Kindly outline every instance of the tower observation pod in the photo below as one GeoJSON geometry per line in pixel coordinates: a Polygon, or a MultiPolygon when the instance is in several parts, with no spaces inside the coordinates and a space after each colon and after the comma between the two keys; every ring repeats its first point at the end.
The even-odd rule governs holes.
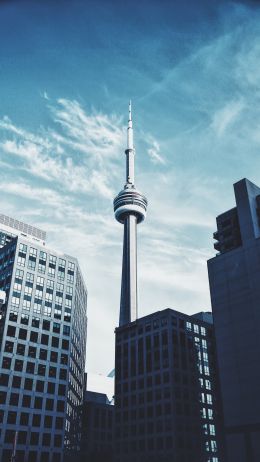
{"type": "Polygon", "coordinates": [[[145,219],[147,207],[147,200],[144,195],[139,192],[135,187],[134,180],[134,165],[135,151],[133,141],[133,129],[132,120],[131,101],[129,104],[129,116],[127,132],[127,149],[125,150],[126,158],[126,182],[122,191],[121,190],[114,200],[114,211],[116,220],[124,225],[123,252],[122,270],[121,293],[120,310],[119,327],[127,324],[137,319],[137,307],[138,303],[137,296],[137,225],[145,219]]]}

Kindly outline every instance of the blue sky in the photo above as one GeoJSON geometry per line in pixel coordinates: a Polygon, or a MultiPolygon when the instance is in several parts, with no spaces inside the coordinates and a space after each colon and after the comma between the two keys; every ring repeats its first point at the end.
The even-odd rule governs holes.
{"type": "Polygon", "coordinates": [[[78,257],[89,289],[88,370],[107,373],[113,368],[114,328],[117,324],[119,310],[122,241],[122,228],[113,218],[112,199],[123,185],[124,177],[127,108],[129,97],[133,102],[136,155],[136,182],[139,189],[147,195],[149,203],[147,220],[138,228],[139,249],[139,316],[170,306],[188,313],[210,308],[206,260],[214,255],[212,233],[215,229],[215,217],[234,205],[232,184],[245,176],[260,185],[260,9],[257,1],[134,1],[130,2],[77,0],[71,1],[0,1],[0,126],[1,212],[47,229],[49,245],[78,257]]]}

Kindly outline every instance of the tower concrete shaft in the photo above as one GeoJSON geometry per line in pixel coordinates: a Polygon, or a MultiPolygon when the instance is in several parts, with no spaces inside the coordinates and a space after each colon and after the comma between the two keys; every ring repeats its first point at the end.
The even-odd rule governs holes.
{"type": "Polygon", "coordinates": [[[129,116],[127,132],[127,149],[125,150],[126,158],[126,182],[123,190],[118,194],[114,200],[114,206],[115,218],[124,225],[123,254],[122,271],[121,294],[120,310],[119,327],[137,319],[137,310],[138,306],[137,293],[137,225],[146,217],[147,202],[146,198],[135,188],[134,181],[134,160],[135,152],[133,142],[133,133],[131,107],[131,102],[129,105],[129,116]]]}

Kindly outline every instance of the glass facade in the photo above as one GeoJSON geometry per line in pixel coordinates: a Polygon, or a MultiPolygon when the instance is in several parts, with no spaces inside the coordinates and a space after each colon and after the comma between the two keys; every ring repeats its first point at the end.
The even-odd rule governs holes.
{"type": "Polygon", "coordinates": [[[2,308],[0,327],[0,402],[1,406],[0,417],[0,460],[9,461],[16,443],[16,462],[62,462],[64,453],[72,454],[79,449],[80,437],[80,427],[83,397],[87,320],[86,314],[87,300],[87,291],[76,259],[66,256],[61,257],[44,247],[23,239],[19,235],[0,249],[0,289],[7,293],[7,302],[2,308]]]}

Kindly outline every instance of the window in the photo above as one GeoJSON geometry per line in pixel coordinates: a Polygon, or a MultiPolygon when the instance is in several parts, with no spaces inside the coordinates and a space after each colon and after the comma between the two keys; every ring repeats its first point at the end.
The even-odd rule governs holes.
{"type": "Polygon", "coordinates": [[[40,314],[41,312],[41,308],[42,304],[41,301],[37,300],[39,299],[34,299],[34,303],[33,310],[35,313],[40,314]]]}
{"type": "Polygon", "coordinates": [[[5,350],[3,351],[10,353],[14,352],[13,351],[14,346],[14,342],[8,341],[6,341],[5,344],[5,350]]]}
{"type": "Polygon", "coordinates": [[[13,322],[17,322],[18,316],[18,312],[14,311],[10,311],[9,318],[9,320],[13,322]]]}
{"type": "Polygon", "coordinates": [[[22,314],[21,317],[21,324],[28,325],[29,323],[29,317],[28,315],[22,314]]]}
{"type": "Polygon", "coordinates": [[[69,336],[70,334],[70,326],[64,325],[63,328],[63,335],[69,336]]]}
{"type": "Polygon", "coordinates": [[[27,330],[20,328],[19,331],[19,339],[26,340],[27,338],[27,330]]]}
{"type": "Polygon", "coordinates": [[[28,378],[25,378],[24,387],[25,390],[32,390],[33,384],[33,380],[28,378]]]}
{"type": "Polygon", "coordinates": [[[47,350],[45,349],[40,349],[39,359],[40,358],[42,360],[46,360],[47,358],[47,350]]]}
{"type": "Polygon", "coordinates": [[[35,367],[35,363],[31,362],[27,362],[26,371],[26,372],[30,374],[34,374],[35,367]]]}
{"type": "Polygon", "coordinates": [[[0,404],[4,404],[6,403],[6,399],[7,393],[2,391],[0,391],[0,404]]]}
{"type": "Polygon", "coordinates": [[[33,416],[32,425],[36,427],[39,427],[41,422],[41,415],[39,414],[34,414],[33,416]]]}
{"type": "Polygon", "coordinates": [[[35,432],[31,432],[30,444],[33,445],[38,445],[39,441],[39,433],[35,432]]]}
{"type": "Polygon", "coordinates": [[[56,377],[57,368],[52,366],[50,366],[49,369],[49,377],[56,377]]]}
{"type": "Polygon", "coordinates": [[[16,424],[17,413],[12,411],[10,411],[8,412],[7,423],[10,424],[16,424]]]}
{"type": "Polygon", "coordinates": [[[62,340],[62,349],[68,350],[69,348],[69,341],[67,340],[62,340]]]}
{"type": "Polygon", "coordinates": [[[25,431],[19,431],[18,436],[18,444],[26,444],[27,432],[25,431]]]}
{"type": "Polygon", "coordinates": [[[29,422],[29,413],[22,412],[20,416],[20,425],[25,425],[27,426],[29,422]]]}
{"type": "Polygon", "coordinates": [[[194,324],[193,328],[195,333],[197,333],[198,335],[199,331],[199,326],[195,324],[194,324]]]}
{"type": "Polygon", "coordinates": [[[37,370],[38,375],[45,376],[46,368],[46,366],[41,364],[39,364],[38,367],[38,372],[37,370]]]}
{"type": "Polygon", "coordinates": [[[63,418],[59,417],[56,417],[56,421],[55,426],[56,429],[63,429],[63,418]]]}
{"type": "Polygon", "coordinates": [[[36,385],[36,391],[41,392],[45,391],[44,390],[44,381],[40,380],[37,380],[36,385]]]}
{"type": "Polygon", "coordinates": [[[23,407],[27,407],[29,408],[31,404],[31,396],[29,395],[23,395],[22,401],[22,405],[23,407]]]}
{"type": "Polygon", "coordinates": [[[9,401],[9,405],[18,406],[19,398],[19,394],[17,393],[11,393],[9,401]]]}
{"type": "Polygon", "coordinates": [[[6,369],[10,369],[11,367],[11,358],[7,357],[3,357],[2,366],[2,368],[6,369]]]}
{"type": "Polygon", "coordinates": [[[67,376],[67,370],[65,369],[60,369],[60,373],[59,375],[60,379],[65,380],[66,380],[67,376]]]}
{"type": "Polygon", "coordinates": [[[55,383],[51,382],[48,382],[47,391],[47,393],[52,394],[56,393],[55,392],[55,383]]]}
{"type": "Polygon", "coordinates": [[[49,331],[50,329],[50,321],[46,320],[43,320],[43,328],[42,326],[43,330],[45,330],[49,331]]]}
{"type": "Polygon", "coordinates": [[[32,358],[36,358],[36,351],[37,351],[35,347],[29,346],[28,351],[28,356],[32,358]]]}
{"type": "Polygon", "coordinates": [[[54,438],[54,446],[57,447],[61,447],[62,445],[62,439],[61,435],[55,435],[54,438]]]}
{"type": "Polygon", "coordinates": [[[57,411],[60,412],[64,412],[65,405],[64,401],[58,400],[57,403],[57,411]]]}
{"type": "Polygon", "coordinates": [[[20,388],[21,386],[21,377],[17,376],[13,376],[12,387],[15,388],[20,388]]]}
{"type": "Polygon", "coordinates": [[[61,396],[65,396],[66,392],[66,386],[61,384],[60,384],[58,388],[58,394],[61,396]]]}
{"type": "Polygon", "coordinates": [[[56,333],[60,333],[60,324],[55,322],[53,324],[53,332],[56,333]]]}
{"type": "Polygon", "coordinates": [[[47,292],[49,293],[53,293],[54,287],[54,281],[49,279],[47,279],[47,290],[48,288],[47,292]]]}
{"type": "Polygon", "coordinates": [[[17,351],[16,351],[18,355],[20,355],[24,356],[25,352],[25,345],[23,344],[18,343],[17,346],[17,351]]]}
{"type": "Polygon", "coordinates": [[[30,334],[30,341],[34,343],[37,343],[38,339],[38,333],[34,331],[31,331],[30,334]]]}
{"type": "Polygon", "coordinates": [[[19,248],[20,251],[24,253],[28,252],[27,251],[27,245],[26,245],[22,243],[20,243],[19,248]]]}
{"type": "Polygon", "coordinates": [[[34,279],[34,275],[31,273],[27,272],[26,275],[26,281],[32,284],[25,284],[28,285],[30,287],[34,286],[33,285],[34,279]]]}
{"type": "Polygon", "coordinates": [[[15,431],[13,430],[6,430],[5,433],[5,437],[4,441],[5,443],[9,443],[9,444],[13,443],[15,435],[15,431]]]}
{"type": "Polygon", "coordinates": [[[57,363],[58,357],[58,353],[54,351],[51,351],[50,356],[50,361],[53,362],[57,363]]]}
{"type": "Polygon", "coordinates": [[[51,306],[47,306],[50,302],[45,301],[45,304],[43,308],[43,313],[45,316],[49,316],[50,318],[51,314],[51,306]]]}
{"type": "Polygon", "coordinates": [[[41,343],[44,345],[48,345],[49,337],[48,335],[44,334],[42,334],[41,337],[41,343]]]}
{"type": "Polygon", "coordinates": [[[15,337],[16,329],[16,327],[12,326],[9,325],[7,329],[7,336],[11,337],[15,337]]]}
{"type": "Polygon", "coordinates": [[[8,386],[9,376],[8,374],[1,373],[0,376],[0,386],[8,386]]]}
{"type": "Polygon", "coordinates": [[[42,407],[43,399],[40,397],[35,397],[34,404],[34,408],[37,409],[42,409],[42,407]]]}
{"type": "Polygon", "coordinates": [[[52,426],[52,416],[46,415],[44,419],[44,427],[47,428],[51,428],[52,426]]]}
{"type": "Polygon", "coordinates": [[[211,424],[209,426],[209,431],[210,435],[213,435],[214,437],[215,433],[215,425],[211,424]]]}
{"type": "Polygon", "coordinates": [[[58,337],[54,337],[53,335],[52,340],[52,345],[53,347],[58,348],[59,346],[59,339],[58,337]]]}
{"type": "Polygon", "coordinates": [[[39,328],[40,324],[40,318],[36,317],[33,317],[32,320],[32,327],[39,328]]]}
{"type": "Polygon", "coordinates": [[[43,446],[50,446],[51,438],[51,434],[49,433],[44,433],[43,435],[42,442],[43,446]]]}
{"type": "Polygon", "coordinates": [[[68,355],[63,353],[61,355],[61,364],[63,364],[67,365],[68,363],[68,355]]]}
{"type": "Polygon", "coordinates": [[[49,398],[47,398],[46,401],[46,410],[53,410],[54,406],[54,400],[49,398]]]}
{"type": "Polygon", "coordinates": [[[15,361],[15,365],[14,370],[17,371],[22,371],[23,369],[23,361],[21,360],[16,359],[15,361]]]}
{"type": "Polygon", "coordinates": [[[205,336],[206,334],[206,329],[203,327],[201,327],[201,335],[205,336]]]}
{"type": "Polygon", "coordinates": [[[186,329],[190,331],[192,330],[192,324],[190,322],[186,322],[186,329]]]}
{"type": "Polygon", "coordinates": [[[44,282],[44,278],[40,276],[37,276],[36,287],[36,289],[40,290],[38,291],[43,291],[44,282]]]}

